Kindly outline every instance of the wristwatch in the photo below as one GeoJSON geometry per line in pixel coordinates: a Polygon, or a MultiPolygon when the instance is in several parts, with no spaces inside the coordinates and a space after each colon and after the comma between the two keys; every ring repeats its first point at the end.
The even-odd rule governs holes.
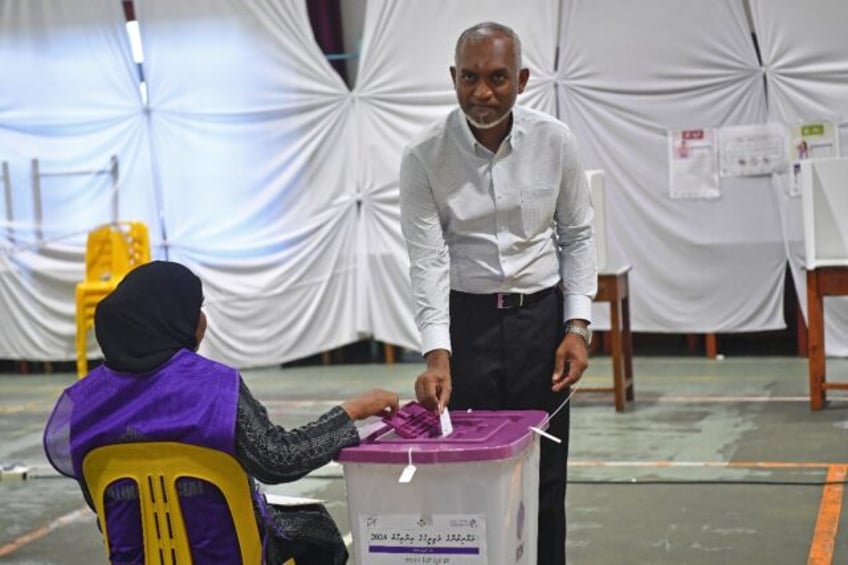
{"type": "Polygon", "coordinates": [[[575,334],[583,338],[587,348],[591,345],[592,339],[592,330],[587,327],[578,326],[568,324],[565,328],[565,334],[571,333],[575,334]]]}

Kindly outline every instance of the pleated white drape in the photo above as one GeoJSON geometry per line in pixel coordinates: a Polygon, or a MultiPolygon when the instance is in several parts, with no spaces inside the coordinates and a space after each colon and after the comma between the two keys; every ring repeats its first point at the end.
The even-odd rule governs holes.
{"type": "Polygon", "coordinates": [[[669,198],[667,129],[714,128],[729,125],[762,123],[766,115],[763,82],[741,2],[725,1],[716,2],[647,0],[633,4],[604,0],[589,1],[564,1],[560,75],[560,118],[572,126],[585,151],[587,166],[605,170],[609,267],[631,264],[631,310],[633,327],[648,331],[728,332],[783,328],[782,303],[784,256],[776,206],[766,177],[721,178],[721,197],[714,200],[678,200],[669,198]],[[663,20],[675,25],[660,26],[663,20]]]}
{"type": "Polygon", "coordinates": [[[31,159],[38,159],[41,173],[75,173],[108,169],[111,154],[119,155],[122,162],[120,212],[147,221],[154,220],[147,135],[120,3],[109,0],[71,3],[62,0],[0,1],[0,160],[8,164],[11,207],[3,204],[4,229],[0,230],[0,358],[23,359],[71,359],[74,354],[74,283],[82,279],[85,232],[94,225],[111,220],[111,182],[107,175],[78,174],[40,177],[41,200],[34,199],[31,159]],[[42,214],[41,240],[36,220],[40,204],[42,214]]]}
{"type": "Polygon", "coordinates": [[[209,329],[203,352],[236,366],[268,365],[355,341],[357,189],[351,163],[353,147],[349,91],[316,46],[303,2],[230,2],[226,0],[194,0],[190,2],[147,0],[136,5],[146,57],[144,68],[149,84],[151,146],[162,197],[162,214],[168,257],[192,267],[204,281],[209,329]]]}
{"type": "MultiPolygon", "coordinates": [[[[751,11],[762,54],[764,71],[767,83],[768,117],[771,121],[793,124],[824,120],[838,124],[842,149],[848,146],[848,40],[844,28],[848,18],[848,3],[840,0],[821,0],[805,7],[787,0],[751,0],[751,11]]],[[[802,309],[806,316],[806,275],[803,268],[805,258],[800,197],[790,195],[790,175],[785,173],[774,177],[774,191],[780,208],[786,252],[802,309]]],[[[825,302],[825,332],[826,350],[829,355],[848,356],[848,297],[829,297],[825,302]]]]}
{"type": "MultiPolygon", "coordinates": [[[[449,73],[456,38],[463,28],[485,19],[507,23],[519,33],[532,79],[518,102],[560,116],[576,133],[586,167],[605,170],[609,268],[631,264],[632,316],[635,331],[688,332],[741,332],[781,328],[784,265],[787,257],[800,284],[800,204],[786,194],[780,177],[721,178],[721,197],[712,201],[669,198],[666,130],[822,119],[839,121],[845,137],[848,44],[838,26],[848,15],[840,0],[821,2],[815,11],[787,0],[751,1],[764,64],[760,67],[740,0],[646,0],[635,4],[610,0],[455,1],[449,0],[370,0],[367,7],[357,85],[348,90],[314,42],[304,1],[135,0],[144,48],[149,103],[142,102],[119,1],[7,0],[0,2],[0,66],[6,78],[0,91],[0,160],[9,164],[13,203],[0,218],[0,359],[73,359],[73,284],[83,276],[84,231],[110,218],[110,182],[103,176],[43,177],[43,241],[37,241],[30,160],[37,157],[44,171],[101,169],[113,154],[120,160],[119,216],[149,223],[156,257],[184,262],[203,278],[210,326],[202,353],[242,368],[289,361],[369,336],[414,349],[420,341],[413,323],[406,251],[400,234],[397,179],[401,150],[423,127],[445,115],[456,104],[449,73]]],[[[848,308],[836,301],[828,305],[828,353],[848,354],[848,308]]],[[[606,308],[596,308],[596,327],[608,328],[606,308]]]]}
{"type": "Polygon", "coordinates": [[[418,348],[419,337],[412,318],[412,300],[406,251],[400,231],[398,191],[398,174],[403,147],[423,128],[446,115],[456,103],[449,70],[453,62],[455,42],[460,32],[482,19],[509,22],[523,40],[523,60],[531,70],[531,79],[521,102],[555,114],[553,80],[557,6],[553,0],[536,0],[529,5],[506,0],[487,2],[485,12],[477,2],[417,0],[372,0],[368,5],[363,33],[364,37],[354,107],[357,140],[355,162],[362,203],[359,229],[361,308],[362,329],[379,339],[413,348],[418,348]]]}

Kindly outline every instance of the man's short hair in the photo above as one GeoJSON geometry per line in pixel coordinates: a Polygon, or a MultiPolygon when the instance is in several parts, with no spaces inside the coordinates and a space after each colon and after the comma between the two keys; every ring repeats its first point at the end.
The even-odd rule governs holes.
{"type": "Polygon", "coordinates": [[[522,47],[520,38],[513,29],[505,25],[494,22],[481,22],[470,27],[462,32],[457,41],[455,49],[455,62],[458,60],[460,51],[465,42],[471,40],[481,38],[492,33],[499,33],[508,36],[513,42],[516,60],[516,69],[522,69],[522,47]]]}

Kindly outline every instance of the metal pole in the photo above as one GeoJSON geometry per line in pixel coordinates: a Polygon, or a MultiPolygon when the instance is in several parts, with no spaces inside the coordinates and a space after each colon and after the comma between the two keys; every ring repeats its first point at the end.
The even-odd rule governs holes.
{"type": "Polygon", "coordinates": [[[33,158],[31,162],[31,169],[34,211],[36,231],[36,238],[39,243],[43,242],[42,219],[42,206],[40,180],[39,163],[37,158],[33,158]]]}
{"type": "Polygon", "coordinates": [[[7,226],[7,237],[11,245],[14,243],[14,231],[12,226],[13,216],[12,201],[11,182],[8,162],[4,161],[2,163],[2,174],[3,178],[5,202],[7,226]]]}
{"type": "Polygon", "coordinates": [[[112,181],[112,212],[113,222],[117,224],[119,217],[119,164],[117,155],[112,155],[110,159],[110,170],[112,181]]]}
{"type": "Polygon", "coordinates": [[[3,191],[6,203],[6,236],[9,240],[9,243],[15,243],[15,232],[12,228],[12,220],[13,216],[12,211],[12,179],[9,173],[9,163],[3,160],[3,191]]]}

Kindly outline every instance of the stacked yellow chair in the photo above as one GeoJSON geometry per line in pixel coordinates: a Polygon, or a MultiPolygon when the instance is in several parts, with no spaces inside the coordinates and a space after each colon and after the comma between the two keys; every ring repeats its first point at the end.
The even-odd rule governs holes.
{"type": "Polygon", "coordinates": [[[75,293],[76,309],[76,349],[78,377],[83,378],[87,373],[87,334],[93,327],[95,306],[111,292],[128,272],[137,266],[150,261],[150,247],[148,229],[144,223],[135,221],[123,221],[98,226],[88,234],[85,257],[85,280],[77,284],[75,293]]]}

